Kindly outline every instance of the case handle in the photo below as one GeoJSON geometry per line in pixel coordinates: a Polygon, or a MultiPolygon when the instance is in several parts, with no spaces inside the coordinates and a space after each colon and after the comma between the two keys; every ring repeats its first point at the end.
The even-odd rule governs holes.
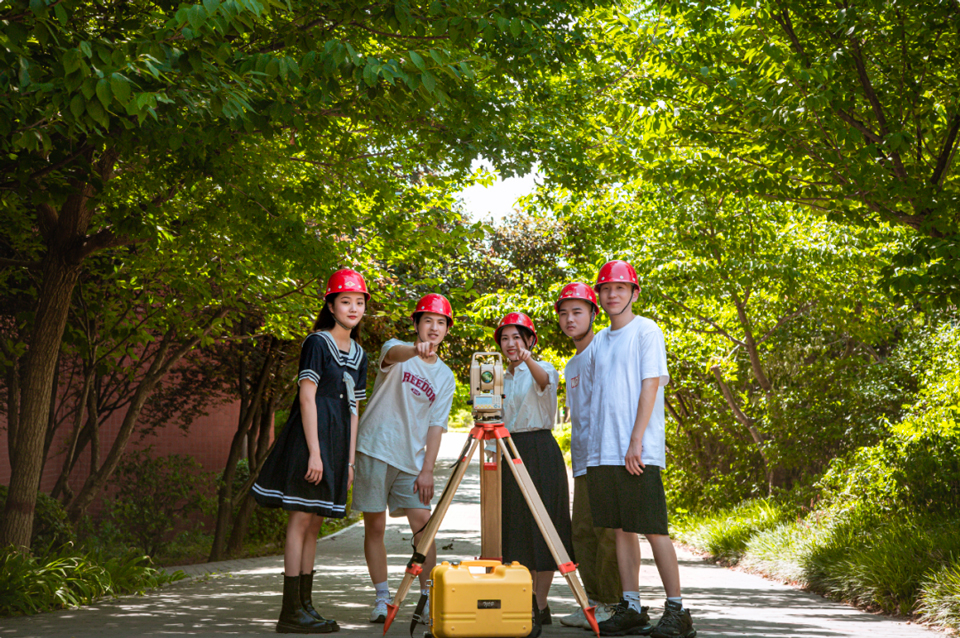
{"type": "Polygon", "coordinates": [[[465,560],[460,562],[460,566],[468,567],[472,566],[483,567],[488,567],[493,568],[504,564],[500,561],[494,560],[487,560],[482,559],[478,560],[465,560]]]}

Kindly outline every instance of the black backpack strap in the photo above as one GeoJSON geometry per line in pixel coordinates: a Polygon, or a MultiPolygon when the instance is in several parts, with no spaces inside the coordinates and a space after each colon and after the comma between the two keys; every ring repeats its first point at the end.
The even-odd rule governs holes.
{"type": "Polygon", "coordinates": [[[410,626],[410,637],[412,638],[417,624],[420,623],[425,624],[429,624],[428,618],[422,618],[422,614],[429,596],[425,594],[421,594],[413,615],[410,626]]]}

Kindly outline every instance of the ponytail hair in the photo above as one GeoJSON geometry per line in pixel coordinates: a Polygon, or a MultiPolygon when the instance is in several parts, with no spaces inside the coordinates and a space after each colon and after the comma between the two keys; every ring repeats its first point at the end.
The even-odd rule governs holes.
{"type": "MultiPolygon", "coordinates": [[[[326,300],[313,325],[313,331],[329,331],[338,325],[331,309],[331,303],[336,300],[336,295],[330,295],[326,300]]],[[[360,328],[361,321],[351,329],[350,334],[351,339],[359,342],[360,328]]]]}

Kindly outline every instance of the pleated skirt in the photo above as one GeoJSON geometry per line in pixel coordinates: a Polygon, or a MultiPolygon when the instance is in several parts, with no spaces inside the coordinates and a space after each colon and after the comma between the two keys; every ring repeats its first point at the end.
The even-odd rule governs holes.
{"type": "MultiPolygon", "coordinates": [[[[572,540],[569,489],[566,466],[560,449],[550,430],[538,430],[511,435],[515,445],[566,550],[571,561],[575,561],[572,540]]],[[[517,561],[532,571],[551,571],[557,569],[557,565],[545,541],[510,469],[504,466],[502,473],[501,507],[502,511],[502,548],[504,562],[517,561]]]]}

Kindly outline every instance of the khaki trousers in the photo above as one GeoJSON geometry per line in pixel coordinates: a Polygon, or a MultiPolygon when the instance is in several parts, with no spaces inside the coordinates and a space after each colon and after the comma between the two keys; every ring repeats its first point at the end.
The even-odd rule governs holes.
{"type": "Polygon", "coordinates": [[[594,527],[591,512],[587,484],[587,476],[574,477],[574,493],[572,513],[572,540],[576,559],[579,564],[579,572],[588,596],[595,601],[608,604],[618,603],[622,595],[616,552],[615,531],[610,529],[594,527]]]}

